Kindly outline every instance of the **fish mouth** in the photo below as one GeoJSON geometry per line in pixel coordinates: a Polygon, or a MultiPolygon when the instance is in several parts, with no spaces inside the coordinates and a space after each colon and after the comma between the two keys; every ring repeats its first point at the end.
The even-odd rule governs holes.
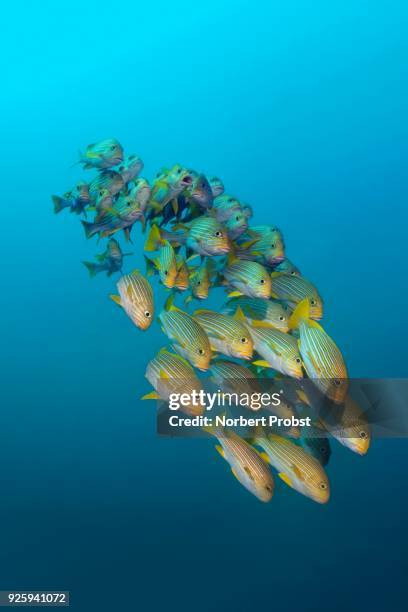
{"type": "Polygon", "coordinates": [[[184,185],[189,185],[191,184],[193,179],[192,178],[190,175],[188,175],[184,177],[181,182],[184,185]]]}

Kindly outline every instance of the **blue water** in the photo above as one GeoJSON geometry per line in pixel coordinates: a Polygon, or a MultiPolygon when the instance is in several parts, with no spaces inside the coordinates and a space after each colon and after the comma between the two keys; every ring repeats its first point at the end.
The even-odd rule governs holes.
{"type": "MultiPolygon", "coordinates": [[[[0,438],[0,589],[69,589],[74,610],[245,611],[256,609],[320,611],[405,610],[407,528],[406,441],[376,441],[364,459],[335,444],[329,470],[333,490],[331,502],[323,508],[279,484],[273,503],[264,506],[239,486],[209,441],[158,439],[153,405],[137,399],[149,389],[143,377],[145,365],[164,341],[157,326],[141,334],[107,298],[114,284],[104,277],[90,281],[80,261],[96,253],[96,242],[86,240],[76,217],[65,213],[54,217],[50,194],[66,191],[82,174],[76,165],[77,149],[104,137],[118,137],[127,151],[141,154],[149,178],[162,166],[178,162],[222,177],[229,191],[252,204],[256,221],[277,224],[284,232],[288,255],[319,288],[326,302],[326,329],[338,340],[353,376],[392,377],[408,375],[406,252],[408,179],[407,3],[368,0],[259,2],[251,1],[146,3],[63,0],[3,6],[1,128],[2,269],[0,371],[2,394],[0,438]]],[[[141,237],[135,230],[132,266],[142,266],[141,237]]]]}

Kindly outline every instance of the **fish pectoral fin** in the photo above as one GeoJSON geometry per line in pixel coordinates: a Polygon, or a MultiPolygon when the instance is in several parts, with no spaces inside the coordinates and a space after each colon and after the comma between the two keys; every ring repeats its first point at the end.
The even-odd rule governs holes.
{"type": "Polygon", "coordinates": [[[114,294],[110,294],[109,296],[111,300],[115,302],[118,306],[122,307],[121,300],[120,296],[114,294]]]}
{"type": "Polygon", "coordinates": [[[303,473],[301,471],[296,465],[292,465],[292,469],[293,471],[296,475],[298,479],[303,481],[304,479],[303,473]]]}
{"type": "Polygon", "coordinates": [[[238,297],[243,296],[242,292],[237,291],[233,291],[231,292],[226,296],[229,298],[234,297],[238,297]]]}
{"type": "Polygon", "coordinates": [[[238,306],[233,316],[234,319],[240,322],[246,323],[247,321],[245,316],[240,306],[238,306]]]}
{"type": "Polygon", "coordinates": [[[218,453],[225,459],[225,453],[221,445],[216,445],[215,447],[218,453]]]}
{"type": "Polygon", "coordinates": [[[170,377],[164,370],[160,370],[159,375],[160,378],[162,379],[169,380],[170,378],[170,377]]]}
{"type": "Polygon", "coordinates": [[[244,468],[243,468],[245,472],[252,481],[256,481],[255,480],[254,476],[251,470],[248,466],[244,466],[244,468]]]}
{"type": "Polygon", "coordinates": [[[293,484],[290,478],[284,473],[280,472],[279,474],[278,472],[279,479],[280,477],[286,484],[292,488],[293,488],[293,484]]]}
{"type": "Polygon", "coordinates": [[[257,360],[252,362],[252,365],[258,366],[260,367],[271,368],[270,364],[265,360],[257,360]]]}
{"type": "Polygon", "coordinates": [[[251,320],[251,323],[252,327],[259,328],[266,328],[270,329],[274,326],[270,323],[266,321],[258,320],[251,320]]]}
{"type": "Polygon", "coordinates": [[[159,394],[155,391],[153,391],[149,393],[144,395],[141,399],[142,400],[154,400],[161,399],[159,394]]]}
{"type": "Polygon", "coordinates": [[[262,451],[264,452],[260,452],[259,455],[266,463],[270,464],[271,462],[269,457],[266,452],[262,451]]]}

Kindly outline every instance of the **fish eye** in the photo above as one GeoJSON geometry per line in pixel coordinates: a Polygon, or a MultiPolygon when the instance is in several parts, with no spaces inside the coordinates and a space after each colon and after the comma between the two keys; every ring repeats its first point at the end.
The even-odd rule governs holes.
{"type": "Polygon", "coordinates": [[[367,438],[367,435],[365,431],[360,431],[359,435],[361,439],[363,439],[367,438]]]}
{"type": "Polygon", "coordinates": [[[178,169],[177,172],[177,174],[181,174],[182,170],[180,169],[178,169]]]}
{"type": "Polygon", "coordinates": [[[201,285],[201,281],[199,279],[196,284],[199,285],[201,285]]]}
{"type": "Polygon", "coordinates": [[[111,151],[114,151],[116,147],[116,145],[112,145],[110,148],[111,151]]]}
{"type": "Polygon", "coordinates": [[[333,381],[334,385],[338,387],[339,386],[341,385],[341,381],[338,379],[334,379],[333,381]]]}
{"type": "Polygon", "coordinates": [[[124,166],[123,165],[119,167],[119,171],[121,171],[121,173],[124,169],[124,166]]]}
{"type": "Polygon", "coordinates": [[[260,284],[263,285],[265,284],[265,279],[260,279],[260,284]]]}
{"type": "Polygon", "coordinates": [[[231,203],[235,200],[233,198],[229,198],[228,201],[230,203],[231,203]]]}
{"type": "Polygon", "coordinates": [[[300,364],[301,363],[301,359],[299,358],[300,357],[296,358],[296,363],[300,364]]]}
{"type": "Polygon", "coordinates": [[[241,220],[240,219],[240,217],[238,214],[235,219],[237,221],[241,220]]]}
{"type": "Polygon", "coordinates": [[[247,343],[248,341],[249,340],[245,337],[242,337],[241,339],[241,343],[247,343]]]}
{"type": "Polygon", "coordinates": [[[297,272],[293,271],[292,270],[291,275],[296,275],[296,273],[297,272]]]}
{"type": "Polygon", "coordinates": [[[321,490],[326,490],[327,488],[327,484],[325,482],[321,482],[319,486],[321,490]]]}
{"type": "Polygon", "coordinates": [[[100,191],[99,194],[99,196],[103,196],[103,191],[100,191]]]}
{"type": "Polygon", "coordinates": [[[274,244],[276,243],[272,243],[271,246],[272,249],[274,249],[276,245],[274,244]]]}
{"type": "Polygon", "coordinates": [[[279,316],[279,320],[282,321],[284,321],[285,317],[283,316],[279,316]]]}
{"type": "Polygon", "coordinates": [[[198,350],[198,354],[200,355],[204,355],[204,351],[205,353],[204,349],[200,348],[198,350]]]}
{"type": "Polygon", "coordinates": [[[214,235],[217,237],[222,237],[222,232],[218,230],[219,231],[216,231],[214,235]]]}
{"type": "Polygon", "coordinates": [[[312,298],[310,301],[310,303],[312,306],[316,305],[316,300],[312,298]]]}
{"type": "Polygon", "coordinates": [[[150,316],[151,316],[149,311],[147,309],[144,313],[146,318],[150,318],[150,316]]]}
{"type": "Polygon", "coordinates": [[[164,270],[164,275],[167,276],[168,274],[168,270],[164,270]]]}

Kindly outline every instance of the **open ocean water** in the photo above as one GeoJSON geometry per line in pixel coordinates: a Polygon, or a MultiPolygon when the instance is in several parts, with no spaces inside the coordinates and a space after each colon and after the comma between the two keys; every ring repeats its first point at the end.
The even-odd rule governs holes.
{"type": "MultiPolygon", "coordinates": [[[[128,153],[137,152],[145,162],[144,175],[151,179],[162,166],[178,162],[222,177],[229,192],[252,204],[256,222],[272,223],[282,228],[289,256],[319,288],[326,305],[325,327],[342,348],[351,376],[407,377],[407,291],[406,267],[408,180],[407,2],[355,0],[264,2],[81,2],[8,3],[2,7],[0,130],[2,265],[0,371],[2,395],[0,437],[0,589],[69,589],[73,610],[249,611],[254,609],[318,611],[406,611],[407,541],[407,440],[375,440],[367,456],[361,458],[335,443],[328,471],[333,489],[330,503],[323,508],[279,483],[271,504],[261,504],[237,483],[209,440],[158,439],[153,403],[138,400],[150,388],[144,378],[145,364],[164,343],[158,324],[143,334],[108,299],[115,282],[100,275],[91,281],[81,261],[101,251],[94,240],[87,241],[75,215],[53,215],[51,194],[64,192],[84,174],[74,163],[87,144],[107,137],[118,137],[128,153]]],[[[125,268],[143,267],[142,236],[137,226],[125,268]]]]}

